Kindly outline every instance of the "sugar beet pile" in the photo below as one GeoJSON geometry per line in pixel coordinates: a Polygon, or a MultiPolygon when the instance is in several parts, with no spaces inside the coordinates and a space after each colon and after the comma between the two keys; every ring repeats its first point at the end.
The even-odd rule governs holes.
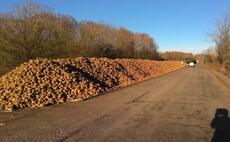
{"type": "Polygon", "coordinates": [[[77,99],[83,99],[95,95],[101,94],[101,93],[115,88],[132,84],[138,81],[142,80],[164,73],[182,68],[183,66],[180,62],[168,61],[163,62],[161,61],[155,61],[135,59],[115,59],[115,60],[104,58],[78,58],[74,59],[56,59],[52,60],[48,59],[36,59],[22,64],[15,69],[0,78],[0,109],[7,111],[11,111],[15,109],[29,107],[33,108],[46,106],[54,104],[57,104],[77,99]]]}

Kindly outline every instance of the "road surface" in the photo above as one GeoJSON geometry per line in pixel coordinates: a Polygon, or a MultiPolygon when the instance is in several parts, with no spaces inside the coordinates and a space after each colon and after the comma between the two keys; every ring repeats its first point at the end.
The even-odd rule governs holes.
{"type": "Polygon", "coordinates": [[[214,73],[202,67],[188,67],[159,77],[147,80],[128,87],[116,90],[106,94],[83,102],[77,103],[70,102],[61,105],[57,105],[35,110],[21,110],[17,112],[9,113],[0,112],[0,141],[43,141],[67,141],[100,142],[138,142],[142,141],[151,142],[210,142],[214,134],[214,129],[211,128],[210,124],[214,117],[217,108],[221,108],[230,109],[230,91],[227,80],[222,76],[217,73],[214,73]]]}

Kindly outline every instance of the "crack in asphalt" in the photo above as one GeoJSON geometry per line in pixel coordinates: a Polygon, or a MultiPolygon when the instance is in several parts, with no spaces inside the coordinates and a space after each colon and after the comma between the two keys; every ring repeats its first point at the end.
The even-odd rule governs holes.
{"type": "Polygon", "coordinates": [[[151,91],[146,91],[146,92],[139,96],[135,98],[131,101],[127,103],[127,104],[136,102],[149,93],[151,91]]]}
{"type": "Polygon", "coordinates": [[[66,136],[59,140],[56,141],[58,142],[63,142],[68,139],[74,135],[75,135],[81,131],[79,129],[77,130],[73,132],[72,132],[66,136]]]}

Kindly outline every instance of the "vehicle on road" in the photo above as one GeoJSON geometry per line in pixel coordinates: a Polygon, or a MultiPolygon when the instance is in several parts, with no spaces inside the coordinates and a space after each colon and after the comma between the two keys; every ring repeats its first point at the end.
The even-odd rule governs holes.
{"type": "Polygon", "coordinates": [[[190,62],[189,65],[189,67],[195,67],[195,63],[194,62],[190,62]]]}

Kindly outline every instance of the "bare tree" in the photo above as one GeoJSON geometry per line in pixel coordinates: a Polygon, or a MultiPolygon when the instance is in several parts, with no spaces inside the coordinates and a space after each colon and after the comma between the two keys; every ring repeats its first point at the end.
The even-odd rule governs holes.
{"type": "Polygon", "coordinates": [[[53,13],[49,8],[32,2],[32,0],[28,0],[26,4],[24,5],[17,6],[15,10],[12,12],[1,14],[0,15],[0,74],[1,74],[21,63],[28,60],[40,57],[53,58],[74,57],[78,56],[93,57],[125,58],[136,58],[159,59],[158,47],[153,38],[146,34],[140,33],[134,33],[122,27],[118,29],[106,24],[91,22],[82,22],[78,23],[73,17],[53,13]]]}
{"type": "Polygon", "coordinates": [[[195,58],[192,53],[188,53],[176,51],[172,51],[168,52],[165,52],[160,55],[165,59],[163,60],[169,60],[184,61],[188,61],[195,60],[195,58]]]}
{"type": "Polygon", "coordinates": [[[138,58],[142,58],[155,59],[159,59],[158,47],[155,41],[150,37],[149,36],[149,35],[142,33],[134,33],[133,37],[134,37],[135,53],[137,57],[138,58]]]}
{"type": "Polygon", "coordinates": [[[74,19],[68,16],[57,15],[53,14],[50,10],[47,10],[43,7],[37,4],[32,3],[32,1],[28,1],[25,5],[17,6],[15,11],[10,13],[2,14],[0,17],[0,49],[2,61],[5,65],[10,66],[14,66],[26,60],[35,58],[40,57],[49,57],[53,58],[63,56],[68,56],[71,52],[68,48],[73,48],[75,40],[77,36],[77,28],[78,24],[74,19]]]}
{"type": "Polygon", "coordinates": [[[218,61],[222,64],[223,64],[226,69],[230,70],[230,15],[227,15],[222,21],[217,24],[217,27],[216,32],[213,33],[212,36],[211,36],[216,45],[216,49],[218,61]]]}

